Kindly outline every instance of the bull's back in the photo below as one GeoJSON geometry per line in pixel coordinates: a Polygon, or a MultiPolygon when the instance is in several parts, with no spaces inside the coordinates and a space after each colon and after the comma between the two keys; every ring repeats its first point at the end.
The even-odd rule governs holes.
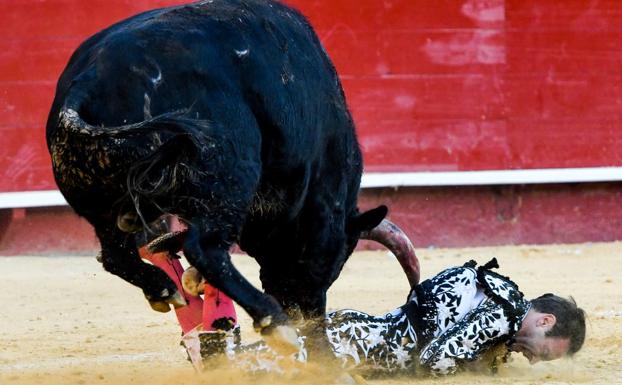
{"type": "Polygon", "coordinates": [[[174,110],[190,108],[195,117],[217,121],[226,119],[238,103],[244,103],[251,108],[265,137],[277,139],[274,148],[266,149],[277,158],[294,159],[315,148],[315,144],[347,127],[349,117],[336,74],[314,33],[304,18],[296,12],[276,2],[247,0],[214,0],[147,12],[118,23],[90,38],[75,53],[59,81],[55,110],[59,109],[70,87],[81,87],[91,101],[83,112],[91,124],[107,127],[144,120],[147,114],[153,116],[174,110]]]}
{"type": "MultiPolygon", "coordinates": [[[[242,0],[213,0],[146,12],[118,23],[88,39],[73,55],[58,84],[57,94],[48,123],[48,140],[52,142],[59,137],[57,116],[65,97],[77,94],[89,100],[79,112],[88,123],[105,128],[143,121],[151,117],[177,110],[185,110],[188,117],[211,121],[212,134],[232,137],[248,146],[260,146],[263,182],[303,191],[311,178],[321,179],[329,189],[345,182],[350,197],[355,196],[361,171],[361,160],[353,126],[334,67],[323,50],[318,39],[304,17],[286,6],[270,1],[242,0]],[[254,121],[249,127],[233,127],[229,124],[242,110],[250,112],[254,121]],[[260,130],[257,136],[247,130],[260,130]],[[260,137],[256,142],[246,139],[260,137]]],[[[145,148],[153,144],[146,141],[145,148]]]]}

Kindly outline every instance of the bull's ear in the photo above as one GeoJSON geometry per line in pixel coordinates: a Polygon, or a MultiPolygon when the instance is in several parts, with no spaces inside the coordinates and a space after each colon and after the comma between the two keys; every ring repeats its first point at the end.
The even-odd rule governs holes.
{"type": "Polygon", "coordinates": [[[358,233],[371,230],[380,224],[386,216],[388,212],[388,206],[382,205],[375,208],[359,214],[352,219],[348,225],[348,230],[351,232],[358,232],[358,233]]]}

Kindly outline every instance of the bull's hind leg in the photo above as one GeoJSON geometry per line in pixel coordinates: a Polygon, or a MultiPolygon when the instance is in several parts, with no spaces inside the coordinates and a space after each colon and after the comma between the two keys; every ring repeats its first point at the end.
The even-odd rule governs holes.
{"type": "Polygon", "coordinates": [[[101,261],[105,270],[142,289],[151,306],[155,310],[165,312],[170,310],[169,304],[176,306],[185,306],[185,301],[178,291],[175,284],[164,271],[157,267],[146,263],[140,258],[136,247],[136,243],[133,236],[122,232],[114,225],[109,227],[96,226],[96,232],[101,244],[101,261]]]}
{"type": "Polygon", "coordinates": [[[208,233],[205,229],[201,230],[195,226],[191,226],[184,247],[184,253],[189,262],[195,267],[211,285],[225,293],[243,308],[253,318],[255,328],[271,340],[271,344],[276,348],[288,353],[297,351],[299,347],[296,333],[294,329],[286,325],[288,319],[281,307],[274,298],[261,292],[248,282],[232,264],[228,250],[228,246],[223,246],[223,242],[215,236],[208,233]]]}

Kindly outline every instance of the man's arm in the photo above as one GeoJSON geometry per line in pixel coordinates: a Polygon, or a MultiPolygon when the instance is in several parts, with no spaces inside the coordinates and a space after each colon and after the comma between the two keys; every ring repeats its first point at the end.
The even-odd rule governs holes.
{"type": "Polygon", "coordinates": [[[461,361],[473,361],[477,359],[490,347],[506,340],[509,332],[509,323],[501,307],[491,301],[487,301],[471,311],[461,320],[432,341],[422,349],[419,358],[420,364],[436,374],[450,374],[455,372],[461,361]]]}

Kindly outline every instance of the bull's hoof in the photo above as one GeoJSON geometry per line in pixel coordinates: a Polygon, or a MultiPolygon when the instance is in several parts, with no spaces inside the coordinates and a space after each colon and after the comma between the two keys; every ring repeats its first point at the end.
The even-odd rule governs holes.
{"type": "Polygon", "coordinates": [[[188,305],[187,301],[185,299],[182,294],[178,291],[174,291],[176,292],[172,295],[166,298],[165,299],[166,302],[172,305],[176,308],[184,307],[184,306],[188,305]]]}
{"type": "Polygon", "coordinates": [[[183,296],[179,291],[175,290],[173,294],[168,294],[171,292],[167,289],[164,289],[157,298],[146,296],[147,300],[148,300],[151,307],[155,310],[159,312],[166,312],[170,311],[170,305],[173,305],[174,308],[179,308],[187,305],[187,302],[183,296]]]}
{"type": "Polygon", "coordinates": [[[165,313],[170,311],[170,306],[167,302],[161,301],[149,301],[149,303],[152,309],[159,312],[165,313]]]}
{"type": "Polygon", "coordinates": [[[286,356],[293,354],[299,353],[302,347],[297,331],[293,327],[286,325],[279,325],[270,328],[264,338],[269,345],[278,352],[286,356]]]}
{"type": "Polygon", "coordinates": [[[268,328],[272,323],[272,316],[267,316],[263,318],[262,318],[259,323],[260,328],[263,329],[268,328]]]}

